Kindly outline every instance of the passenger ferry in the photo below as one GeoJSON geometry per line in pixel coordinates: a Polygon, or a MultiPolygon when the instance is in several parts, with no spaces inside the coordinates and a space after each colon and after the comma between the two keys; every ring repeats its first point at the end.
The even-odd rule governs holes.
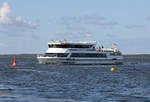
{"type": "Polygon", "coordinates": [[[104,48],[103,46],[101,47],[96,47],[96,42],[83,42],[75,43],[64,41],[53,41],[49,43],[48,44],[48,49],[44,55],[41,55],[37,56],[37,58],[40,64],[63,64],[80,65],[100,65],[117,64],[123,64],[123,57],[121,53],[116,47],[112,48],[104,48]]]}

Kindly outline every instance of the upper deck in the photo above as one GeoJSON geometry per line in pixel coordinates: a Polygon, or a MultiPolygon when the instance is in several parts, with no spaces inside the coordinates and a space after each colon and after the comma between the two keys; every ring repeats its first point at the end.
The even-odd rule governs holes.
{"type": "Polygon", "coordinates": [[[49,48],[90,48],[95,47],[96,43],[94,42],[81,42],[75,43],[63,41],[56,41],[54,42],[55,41],[48,43],[49,48]]]}

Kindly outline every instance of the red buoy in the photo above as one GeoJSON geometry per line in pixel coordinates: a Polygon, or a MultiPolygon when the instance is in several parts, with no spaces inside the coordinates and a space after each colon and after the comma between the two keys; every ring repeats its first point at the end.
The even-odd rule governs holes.
{"type": "Polygon", "coordinates": [[[16,59],[14,55],[14,60],[12,66],[17,66],[16,61],[16,59]]]}

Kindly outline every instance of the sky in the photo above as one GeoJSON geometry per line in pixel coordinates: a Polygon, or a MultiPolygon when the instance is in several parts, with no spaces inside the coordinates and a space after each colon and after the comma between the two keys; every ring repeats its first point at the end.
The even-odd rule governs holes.
{"type": "Polygon", "coordinates": [[[122,51],[123,54],[150,54],[150,8],[149,3],[150,5],[150,0],[0,0],[0,54],[13,54],[36,53],[45,53],[48,47],[48,42],[52,40],[60,40],[65,39],[68,41],[76,42],[81,41],[96,41],[98,45],[102,45],[105,47],[112,47],[113,43],[117,44],[118,48],[122,51]]]}

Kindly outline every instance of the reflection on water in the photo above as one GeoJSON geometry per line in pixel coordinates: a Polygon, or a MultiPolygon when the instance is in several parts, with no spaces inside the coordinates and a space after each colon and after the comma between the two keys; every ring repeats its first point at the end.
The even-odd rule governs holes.
{"type": "Polygon", "coordinates": [[[130,59],[126,60],[125,64],[116,66],[114,65],[107,65],[85,66],[61,66],[39,65],[36,59],[24,58],[17,59],[18,67],[11,67],[12,61],[13,60],[5,58],[1,58],[0,61],[0,102],[150,102],[150,59],[144,60],[143,58],[142,61],[138,59],[130,59]],[[110,72],[111,67],[115,68],[115,72],[110,72]]]}

